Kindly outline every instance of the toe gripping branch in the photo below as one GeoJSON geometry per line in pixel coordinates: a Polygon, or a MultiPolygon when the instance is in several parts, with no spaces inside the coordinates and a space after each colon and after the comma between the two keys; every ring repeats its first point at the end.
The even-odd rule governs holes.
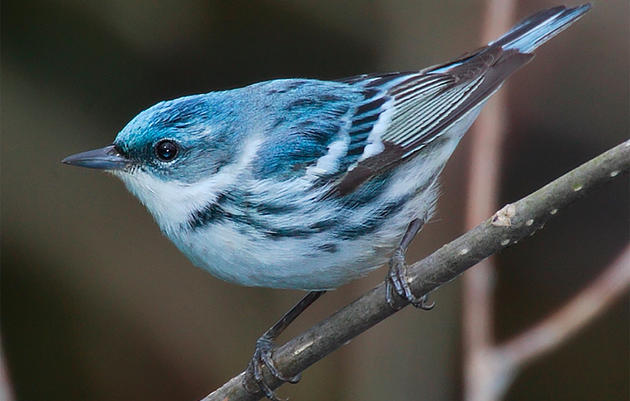
{"type": "MultiPolygon", "coordinates": [[[[300,374],[290,377],[283,375],[275,365],[272,356],[275,348],[274,341],[291,323],[296,318],[326,291],[311,291],[256,341],[255,351],[246,371],[243,384],[246,390],[252,393],[262,392],[269,400],[280,401],[263,377],[263,366],[267,368],[270,374],[278,380],[283,382],[296,383],[302,378],[300,374]],[[251,383],[255,382],[255,389],[251,383]]],[[[390,267],[386,280],[386,300],[393,310],[397,310],[401,308],[394,297],[394,293],[414,306],[426,310],[431,310],[435,303],[429,302],[427,294],[421,297],[415,296],[410,289],[407,277],[407,266],[405,260],[405,252],[414,237],[424,224],[425,219],[415,219],[409,225],[403,237],[399,246],[394,252],[390,261],[390,267]]]]}
{"type": "Polygon", "coordinates": [[[394,296],[394,292],[400,297],[415,307],[425,310],[431,310],[435,306],[435,302],[430,302],[428,298],[428,294],[418,297],[413,294],[409,285],[407,274],[408,267],[405,260],[406,250],[413,239],[425,223],[425,219],[415,219],[409,225],[403,237],[399,246],[394,252],[390,260],[390,264],[388,274],[385,281],[386,285],[386,299],[391,308],[398,311],[402,306],[397,305],[394,296]]]}
{"type": "Polygon", "coordinates": [[[301,374],[290,377],[283,375],[275,365],[272,357],[275,346],[274,341],[291,323],[296,318],[326,291],[311,291],[259,338],[256,342],[254,354],[248,365],[245,376],[243,379],[243,384],[246,390],[253,394],[261,392],[269,399],[273,401],[280,401],[271,388],[264,379],[263,372],[263,365],[267,368],[270,374],[278,380],[283,382],[296,383],[300,380],[301,374]],[[256,385],[255,387],[251,386],[252,380],[256,385]]]}
{"type": "Polygon", "coordinates": [[[247,374],[256,384],[257,388],[251,388],[248,384],[247,376],[245,379],[245,387],[249,393],[256,393],[261,390],[267,398],[274,401],[281,401],[265,381],[262,368],[264,364],[269,371],[269,373],[277,379],[283,382],[296,383],[300,380],[301,374],[291,377],[284,376],[277,368],[274,363],[272,358],[272,354],[275,347],[272,337],[266,333],[256,341],[256,345],[253,357],[250,361],[247,370],[247,374]]]}
{"type": "Polygon", "coordinates": [[[435,303],[428,300],[428,294],[418,297],[411,292],[407,277],[407,266],[405,262],[405,255],[403,249],[397,248],[390,261],[390,268],[386,280],[386,300],[392,309],[397,310],[401,308],[396,302],[394,298],[394,292],[399,296],[415,307],[425,310],[430,310],[434,308],[435,303]]]}

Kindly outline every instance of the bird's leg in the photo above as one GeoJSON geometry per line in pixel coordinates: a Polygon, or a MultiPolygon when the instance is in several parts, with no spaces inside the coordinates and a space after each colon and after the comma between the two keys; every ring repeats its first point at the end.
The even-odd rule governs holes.
{"type": "Polygon", "coordinates": [[[390,260],[390,266],[386,280],[386,298],[388,303],[392,308],[397,309],[393,295],[394,290],[400,297],[402,297],[415,307],[427,310],[434,308],[434,303],[428,301],[428,296],[417,297],[412,293],[407,280],[407,267],[405,259],[405,255],[408,247],[417,233],[418,233],[424,224],[424,219],[418,219],[413,220],[409,225],[398,247],[394,252],[390,260]]]}
{"type": "Polygon", "coordinates": [[[244,386],[249,392],[254,393],[262,391],[269,400],[279,401],[272,389],[265,383],[262,370],[263,365],[267,367],[271,375],[283,382],[297,383],[300,379],[301,375],[299,374],[293,377],[285,377],[276,367],[272,358],[272,354],[275,347],[274,340],[305,310],[326,291],[311,291],[286,313],[256,341],[255,352],[248,366],[244,380],[244,386]],[[247,384],[253,378],[258,387],[255,389],[250,389],[247,384]]]}

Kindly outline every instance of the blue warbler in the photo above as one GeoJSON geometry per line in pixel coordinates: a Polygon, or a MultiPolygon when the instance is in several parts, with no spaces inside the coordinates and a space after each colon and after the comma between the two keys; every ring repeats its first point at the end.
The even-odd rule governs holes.
{"type": "Polygon", "coordinates": [[[296,382],[297,377],[284,377],[272,363],[273,341],[287,325],[327,289],[335,288],[389,262],[387,301],[394,307],[395,294],[420,307],[429,308],[427,300],[413,295],[406,280],[405,249],[435,209],[438,176],[457,145],[478,115],[484,103],[510,75],[533,58],[533,51],[591,9],[589,4],[574,8],[557,7],[537,12],[488,45],[448,63],[418,71],[360,75],[334,81],[307,79],[281,79],[258,83],[243,88],[184,97],[158,103],[133,118],[117,136],[112,145],[64,158],[63,163],[104,170],[116,175],[148,209],[165,235],[195,264],[226,281],[243,285],[310,290],[309,294],[259,339],[247,371],[267,397],[276,398],[261,374],[263,364],[279,379],[296,382]]]}

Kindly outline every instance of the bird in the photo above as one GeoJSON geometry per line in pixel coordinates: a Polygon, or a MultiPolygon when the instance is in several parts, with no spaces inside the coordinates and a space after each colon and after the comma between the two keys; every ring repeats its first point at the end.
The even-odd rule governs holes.
{"type": "Polygon", "coordinates": [[[406,280],[405,251],[414,237],[433,214],[438,196],[438,177],[459,142],[475,120],[486,101],[509,76],[532,59],[534,50],[584,15],[592,6],[586,4],[572,8],[561,6],[538,11],[489,44],[446,63],[416,71],[364,74],[332,81],[313,79],[277,79],[230,90],[187,96],[158,103],[138,114],[120,131],[110,146],[65,157],[65,164],[104,170],[118,177],[154,217],[162,232],[196,265],[225,281],[241,285],[309,291],[304,298],[259,338],[246,372],[257,383],[252,392],[262,391],[269,399],[277,399],[261,374],[263,365],[280,380],[294,382],[300,377],[286,377],[273,365],[274,340],[293,319],[323,294],[388,263],[386,300],[394,307],[396,295],[417,307],[428,309],[432,306],[425,297],[415,297],[406,280]]]}

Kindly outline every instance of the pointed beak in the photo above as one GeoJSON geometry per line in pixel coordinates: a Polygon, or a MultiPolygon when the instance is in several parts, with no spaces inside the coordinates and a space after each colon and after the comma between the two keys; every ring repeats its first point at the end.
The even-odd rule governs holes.
{"type": "Polygon", "coordinates": [[[130,162],[128,159],[121,155],[114,145],[110,145],[105,147],[72,155],[67,157],[62,160],[62,163],[70,165],[103,170],[120,170],[127,166],[130,162]]]}

